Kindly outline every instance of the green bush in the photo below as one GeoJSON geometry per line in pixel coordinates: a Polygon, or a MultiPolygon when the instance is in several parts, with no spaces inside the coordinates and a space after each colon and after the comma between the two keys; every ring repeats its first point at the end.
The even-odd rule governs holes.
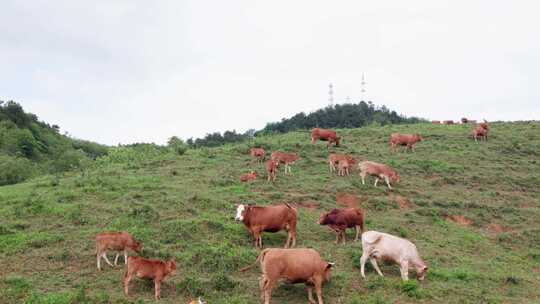
{"type": "Polygon", "coordinates": [[[23,181],[32,176],[36,172],[35,167],[28,159],[20,157],[13,157],[5,155],[0,155],[0,185],[6,185],[18,183],[23,181]]]}

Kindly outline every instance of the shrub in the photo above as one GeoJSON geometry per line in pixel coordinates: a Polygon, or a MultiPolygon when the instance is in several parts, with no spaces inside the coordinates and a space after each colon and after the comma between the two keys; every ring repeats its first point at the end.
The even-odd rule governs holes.
{"type": "Polygon", "coordinates": [[[20,157],[13,157],[5,155],[0,155],[0,185],[6,185],[18,183],[23,181],[32,176],[35,172],[35,167],[28,159],[20,157]]]}

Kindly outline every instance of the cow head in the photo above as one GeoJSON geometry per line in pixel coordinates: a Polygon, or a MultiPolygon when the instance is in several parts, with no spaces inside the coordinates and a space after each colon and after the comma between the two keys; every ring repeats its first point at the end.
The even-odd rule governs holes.
{"type": "Polygon", "coordinates": [[[252,177],[256,177],[257,175],[258,174],[254,171],[251,171],[250,174],[252,177]]]}
{"type": "Polygon", "coordinates": [[[176,263],[174,259],[172,259],[166,262],[166,271],[170,276],[174,276],[176,273],[176,263]]]}
{"type": "Polygon", "coordinates": [[[319,218],[318,224],[321,225],[327,225],[327,221],[328,213],[321,213],[320,217],[319,218]]]}
{"type": "Polygon", "coordinates": [[[143,248],[142,244],[141,243],[141,242],[134,240],[133,241],[132,250],[140,254],[142,252],[143,248]]]}
{"type": "Polygon", "coordinates": [[[424,265],[424,266],[420,267],[422,268],[417,269],[417,274],[416,272],[417,280],[419,281],[423,281],[425,278],[428,268],[428,267],[424,265]]]}
{"type": "Polygon", "coordinates": [[[399,183],[400,181],[400,177],[398,173],[394,171],[394,172],[391,173],[390,178],[391,182],[394,183],[399,183]]]}
{"type": "Polygon", "coordinates": [[[415,134],[415,138],[417,142],[421,142],[423,139],[420,134],[415,134]]]}
{"type": "Polygon", "coordinates": [[[329,281],[331,276],[331,271],[332,269],[335,265],[335,263],[332,263],[330,262],[325,265],[324,274],[324,279],[325,281],[329,281]]]}
{"type": "Polygon", "coordinates": [[[243,205],[244,204],[239,204],[237,207],[235,219],[237,221],[243,221],[244,217],[244,212],[247,206],[243,205]]]}

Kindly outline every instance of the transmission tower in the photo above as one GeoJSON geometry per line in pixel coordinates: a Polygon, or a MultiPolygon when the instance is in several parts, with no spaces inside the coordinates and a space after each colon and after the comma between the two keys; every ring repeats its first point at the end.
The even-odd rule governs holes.
{"type": "Polygon", "coordinates": [[[364,101],[365,101],[366,85],[367,84],[365,80],[365,76],[366,75],[362,74],[361,85],[361,100],[364,101]]]}
{"type": "Polygon", "coordinates": [[[331,82],[329,85],[329,90],[328,95],[329,95],[328,97],[329,105],[332,106],[334,105],[333,86],[331,82]]]}

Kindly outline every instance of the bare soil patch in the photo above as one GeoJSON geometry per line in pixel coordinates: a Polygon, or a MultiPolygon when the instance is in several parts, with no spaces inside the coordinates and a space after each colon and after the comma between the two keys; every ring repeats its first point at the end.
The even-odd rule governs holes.
{"type": "Polygon", "coordinates": [[[343,193],[337,193],[336,196],[336,203],[339,205],[347,207],[357,208],[360,206],[360,202],[358,196],[354,195],[355,194],[343,193]]]}
{"type": "Polygon", "coordinates": [[[470,226],[472,223],[472,221],[468,219],[461,215],[451,215],[453,216],[448,216],[447,219],[453,222],[463,226],[470,226]]]}

